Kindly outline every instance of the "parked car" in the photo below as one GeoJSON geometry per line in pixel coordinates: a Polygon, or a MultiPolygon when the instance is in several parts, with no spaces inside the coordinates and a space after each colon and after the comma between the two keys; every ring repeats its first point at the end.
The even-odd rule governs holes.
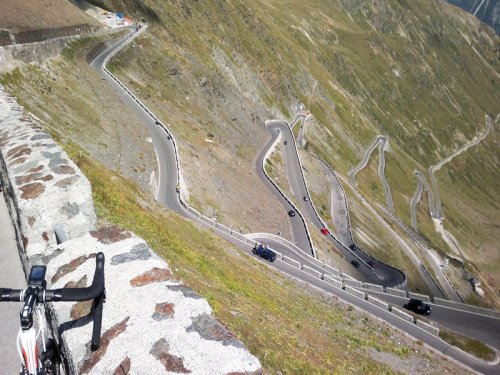
{"type": "Polygon", "coordinates": [[[303,200],[307,202],[308,200],[309,202],[309,200],[308,196],[303,196],[303,200]]]}
{"type": "Polygon", "coordinates": [[[374,261],[370,260],[366,263],[371,267],[374,268],[375,266],[375,265],[374,261]]]}
{"type": "Polygon", "coordinates": [[[329,232],[327,228],[322,228],[321,231],[322,234],[327,235],[329,234],[329,232]]]}
{"type": "Polygon", "coordinates": [[[416,299],[410,299],[408,303],[404,305],[404,308],[409,310],[415,313],[425,315],[430,315],[431,313],[431,308],[428,304],[423,302],[422,300],[416,299]]]}
{"type": "Polygon", "coordinates": [[[276,253],[270,249],[266,248],[262,245],[253,248],[252,252],[256,255],[257,255],[270,262],[274,262],[276,259],[276,253]]]}
{"type": "Polygon", "coordinates": [[[290,217],[294,217],[296,214],[294,210],[290,210],[289,212],[288,210],[288,214],[290,217]]]}
{"type": "Polygon", "coordinates": [[[352,260],[350,263],[356,268],[359,268],[360,267],[360,263],[356,260],[352,260]]]}

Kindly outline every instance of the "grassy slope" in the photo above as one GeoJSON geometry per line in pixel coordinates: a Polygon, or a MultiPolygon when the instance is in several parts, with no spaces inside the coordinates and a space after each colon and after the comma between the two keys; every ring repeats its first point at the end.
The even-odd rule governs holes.
{"type": "MultiPolygon", "coordinates": [[[[169,262],[176,278],[181,279],[208,300],[217,315],[250,349],[271,373],[357,373],[368,374],[391,373],[391,368],[372,359],[369,353],[373,350],[395,354],[397,358],[429,361],[433,367],[444,360],[415,344],[408,344],[407,340],[384,323],[373,319],[347,305],[296,282],[265,266],[215,236],[209,231],[200,228],[159,206],[135,184],[107,168],[73,141],[76,130],[72,121],[77,117],[83,122],[92,120],[93,116],[104,116],[106,108],[97,104],[99,100],[114,100],[114,94],[103,92],[87,98],[94,111],[83,111],[77,106],[68,106],[62,114],[58,109],[69,100],[63,89],[74,73],[87,63],[83,57],[100,41],[91,39],[74,44],[60,58],[45,63],[43,70],[30,67],[0,78],[24,106],[39,117],[52,120],[47,128],[91,181],[96,212],[101,223],[112,223],[131,230],[145,239],[152,248],[169,262]],[[54,78],[49,106],[42,94],[35,102],[32,96],[49,77],[54,78]],[[73,69],[60,69],[61,66],[73,66],[73,69]],[[357,362],[350,361],[354,356],[357,362]]],[[[88,80],[81,80],[81,90],[89,90],[88,80]]],[[[448,364],[449,370],[458,369],[448,364]]]]}
{"type": "MultiPolygon", "coordinates": [[[[199,118],[207,109],[213,112],[214,106],[202,100],[192,101],[188,109],[179,98],[187,91],[194,97],[199,97],[198,90],[189,90],[189,84],[173,87],[168,79],[162,83],[154,69],[148,69],[147,63],[162,58],[170,59],[193,73],[192,80],[211,69],[213,82],[228,80],[213,51],[223,51],[234,66],[243,67],[243,74],[238,76],[238,94],[244,96],[249,89],[263,105],[279,109],[284,115],[297,100],[304,102],[320,125],[319,131],[309,132],[310,148],[344,174],[359,160],[363,147],[371,142],[378,133],[389,137],[394,152],[387,154],[386,175],[391,185],[397,214],[409,225],[410,219],[408,202],[417,187],[413,169],[425,172],[429,166],[457,149],[474,136],[486,113],[499,112],[500,92],[494,71],[498,71],[498,39],[491,30],[479,26],[477,21],[444,3],[436,1],[398,1],[378,2],[350,1],[325,2],[320,0],[304,3],[297,1],[234,1],[230,3],[201,3],[178,5],[150,0],[146,4],[156,12],[155,22],[166,26],[153,28],[155,47],[144,43],[143,60],[135,62],[133,52],[127,51],[116,67],[123,76],[154,87],[166,95],[157,106],[167,103],[180,112],[188,110],[192,118],[199,118]],[[485,58],[479,59],[472,47],[485,58]]],[[[469,238],[477,250],[489,247],[486,238],[498,238],[500,229],[491,224],[497,221],[496,215],[480,202],[474,192],[465,188],[464,174],[456,187],[463,205],[480,210],[489,232],[477,229],[471,217],[455,206],[454,219],[446,222],[446,228],[456,235],[469,238]]],[[[361,191],[375,201],[384,202],[375,167],[360,173],[366,184],[360,184],[361,191]]],[[[428,215],[419,214],[419,229],[433,246],[443,251],[448,250],[433,228],[428,215]]],[[[449,205],[455,201],[453,189],[441,190],[442,201],[449,205]]],[[[493,166],[491,154],[479,153],[478,163],[493,166]]],[[[488,191],[495,191],[495,178],[483,179],[488,191]]],[[[230,127],[218,129],[229,138],[232,131],[230,127]]],[[[215,110],[223,117],[227,106],[215,110]]],[[[465,254],[474,262],[473,250],[465,254]]],[[[486,272],[491,272],[479,263],[478,267],[486,272]]]]}

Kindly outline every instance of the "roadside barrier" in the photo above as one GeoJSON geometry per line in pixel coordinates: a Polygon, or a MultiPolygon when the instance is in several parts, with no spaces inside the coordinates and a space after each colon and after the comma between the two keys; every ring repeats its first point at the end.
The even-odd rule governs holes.
{"type": "Polygon", "coordinates": [[[348,293],[356,296],[362,299],[365,299],[366,295],[366,293],[365,292],[346,285],[344,285],[344,290],[348,293]]]}
{"type": "Polygon", "coordinates": [[[439,332],[440,332],[439,328],[427,323],[422,321],[418,319],[416,319],[415,322],[415,324],[419,327],[432,334],[436,336],[439,336],[439,332]]]}
{"type": "Polygon", "coordinates": [[[397,316],[405,320],[413,323],[414,321],[414,320],[413,316],[395,307],[391,307],[391,312],[397,316]]]}
{"type": "Polygon", "coordinates": [[[323,275],[327,276],[327,275],[332,279],[343,282],[343,278],[341,276],[332,274],[326,274],[326,273],[323,275]]]}
{"type": "Polygon", "coordinates": [[[453,308],[460,310],[463,310],[493,317],[500,318],[500,312],[495,310],[465,304],[458,302],[446,300],[438,298],[434,298],[434,304],[437,305],[453,308]]]}
{"type": "Polygon", "coordinates": [[[409,298],[418,299],[426,302],[430,302],[430,297],[427,295],[420,294],[418,293],[408,292],[408,296],[409,298]]]}
{"type": "Polygon", "coordinates": [[[314,268],[309,267],[306,265],[302,265],[302,269],[303,271],[316,277],[322,279],[323,277],[322,273],[318,271],[313,269],[314,268]]]}
{"type": "Polygon", "coordinates": [[[380,292],[384,292],[383,286],[381,285],[369,283],[364,283],[362,286],[362,287],[371,291],[380,292]]]}
{"type": "Polygon", "coordinates": [[[330,284],[342,289],[344,286],[344,285],[341,279],[336,279],[330,276],[325,274],[323,278],[323,280],[329,284],[330,284]]]}
{"type": "Polygon", "coordinates": [[[340,275],[339,270],[330,266],[326,264],[323,264],[323,269],[327,272],[333,275],[337,275],[338,276],[340,275]]]}
{"type": "Polygon", "coordinates": [[[355,288],[362,288],[363,283],[357,280],[352,279],[348,279],[344,278],[344,283],[347,287],[348,286],[355,288]]]}
{"type": "Polygon", "coordinates": [[[313,257],[309,255],[307,255],[309,261],[314,264],[321,268],[323,268],[324,264],[324,263],[316,258],[313,257]]]}
{"type": "Polygon", "coordinates": [[[371,296],[372,295],[367,294],[366,297],[366,298],[368,302],[377,306],[385,310],[389,310],[389,304],[371,296]]]}
{"type": "Polygon", "coordinates": [[[287,256],[283,255],[282,258],[283,261],[299,269],[301,269],[301,263],[287,256]]]}
{"type": "Polygon", "coordinates": [[[386,288],[386,292],[387,294],[402,297],[407,298],[407,292],[404,290],[392,288],[386,288]]]}

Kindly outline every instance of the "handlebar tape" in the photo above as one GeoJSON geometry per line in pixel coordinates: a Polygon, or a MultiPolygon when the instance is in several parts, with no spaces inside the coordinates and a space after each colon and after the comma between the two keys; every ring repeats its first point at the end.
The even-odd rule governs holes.
{"type": "Polygon", "coordinates": [[[54,301],[80,301],[91,300],[96,298],[103,294],[105,288],[104,273],[104,254],[100,251],[96,256],[96,267],[92,283],[90,287],[84,288],[68,288],[54,289],[54,301]]]}

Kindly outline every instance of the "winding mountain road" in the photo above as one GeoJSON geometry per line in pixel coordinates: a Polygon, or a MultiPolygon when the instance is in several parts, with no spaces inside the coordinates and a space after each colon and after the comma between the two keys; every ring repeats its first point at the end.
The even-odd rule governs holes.
{"type": "Polygon", "coordinates": [[[386,203],[389,211],[394,212],[394,206],[390,186],[385,176],[385,151],[387,143],[388,142],[386,136],[378,135],[375,140],[367,149],[364,154],[362,159],[359,164],[355,166],[352,170],[348,172],[349,177],[354,185],[357,186],[357,182],[355,179],[355,175],[367,165],[371,154],[376,147],[379,146],[379,155],[378,174],[381,181],[384,190],[384,194],[386,198],[386,203]]]}
{"type": "Polygon", "coordinates": [[[424,189],[427,194],[428,198],[428,202],[430,214],[431,218],[435,217],[435,213],[434,198],[432,190],[429,185],[425,176],[419,171],[414,171],[414,174],[417,179],[418,183],[416,191],[410,202],[410,209],[412,228],[416,231],[418,230],[417,227],[418,226],[416,214],[416,206],[420,200],[424,189]]]}
{"type": "MultiPolygon", "coordinates": [[[[120,42],[99,55],[91,64],[123,100],[124,104],[131,107],[144,121],[145,125],[150,133],[157,154],[159,174],[157,200],[171,209],[203,226],[208,226],[215,232],[234,244],[247,253],[251,255],[251,245],[238,240],[219,229],[204,222],[195,214],[190,211],[181,200],[175,189],[178,181],[178,156],[173,137],[147,108],[137,102],[131,95],[130,91],[120,84],[109,74],[104,69],[105,63],[112,53],[122,46],[120,42]]],[[[437,350],[453,358],[478,371],[488,374],[497,374],[500,370],[500,365],[489,365],[475,359],[415,325],[400,318],[395,315],[326,282],[278,259],[276,262],[267,264],[296,279],[314,286],[325,292],[330,293],[386,321],[392,325],[406,332],[415,338],[421,340],[437,350]]],[[[478,330],[485,335],[493,335],[497,336],[499,320],[494,318],[484,317],[487,322],[485,329],[483,323],[477,325],[478,330]]],[[[284,138],[293,142],[293,137],[287,124],[283,122],[273,122],[269,128],[279,129],[284,138]]],[[[287,252],[306,259],[306,255],[297,254],[286,242],[277,241],[277,245],[283,253],[287,252]]],[[[308,189],[304,186],[300,187],[301,179],[297,177],[297,186],[293,188],[294,194],[306,194],[308,189]]],[[[469,324],[473,324],[476,314],[459,311],[460,317],[466,316],[469,324]]],[[[290,154],[287,158],[287,165],[299,156],[293,156],[294,151],[286,149],[290,154]]],[[[450,308],[446,315],[451,317],[455,313],[450,308]]],[[[278,135],[274,135],[268,143],[269,147],[274,142],[273,138],[278,135]]],[[[303,237],[294,235],[294,239],[303,241],[303,237]]],[[[123,40],[133,37],[135,33],[130,36],[126,36],[123,40]]],[[[309,261],[311,267],[318,266],[309,261]]],[[[296,168],[294,173],[301,173],[296,168]]]]}
{"type": "Polygon", "coordinates": [[[492,127],[493,120],[491,116],[487,115],[485,121],[487,125],[484,133],[476,139],[470,142],[459,149],[456,152],[440,161],[434,165],[430,166],[428,169],[435,196],[435,218],[442,219],[442,213],[440,195],[440,191],[438,183],[435,177],[435,172],[439,170],[443,165],[449,162],[454,158],[467,150],[471,147],[476,145],[487,137],[492,127]]]}

